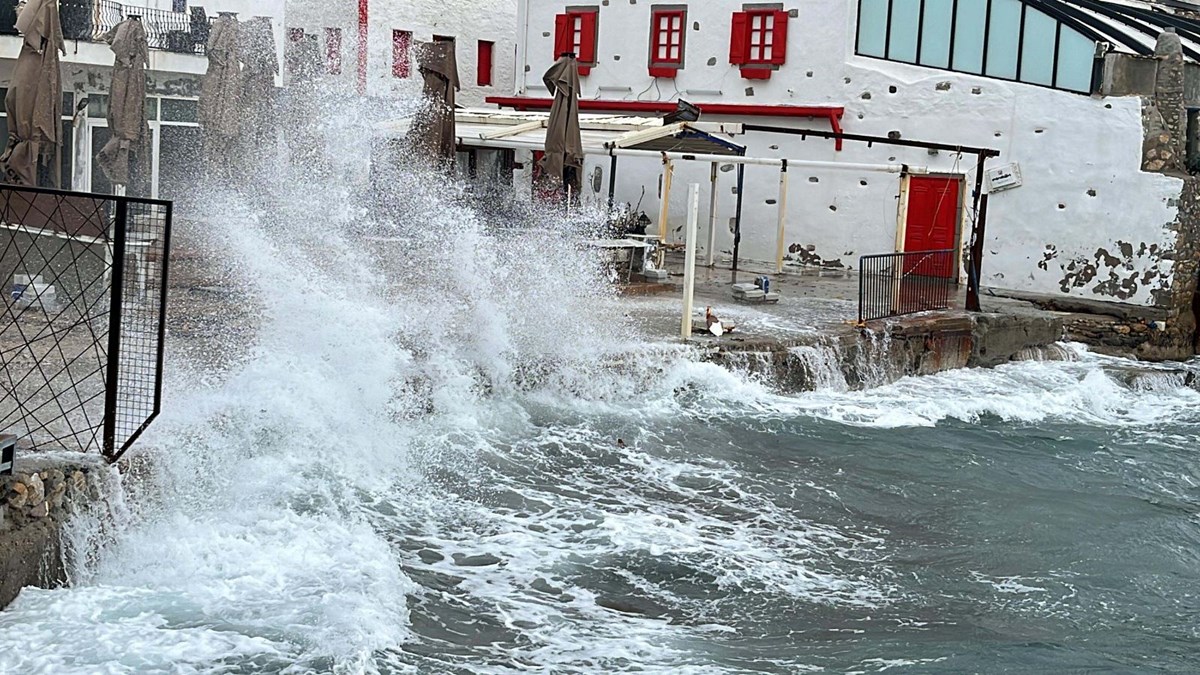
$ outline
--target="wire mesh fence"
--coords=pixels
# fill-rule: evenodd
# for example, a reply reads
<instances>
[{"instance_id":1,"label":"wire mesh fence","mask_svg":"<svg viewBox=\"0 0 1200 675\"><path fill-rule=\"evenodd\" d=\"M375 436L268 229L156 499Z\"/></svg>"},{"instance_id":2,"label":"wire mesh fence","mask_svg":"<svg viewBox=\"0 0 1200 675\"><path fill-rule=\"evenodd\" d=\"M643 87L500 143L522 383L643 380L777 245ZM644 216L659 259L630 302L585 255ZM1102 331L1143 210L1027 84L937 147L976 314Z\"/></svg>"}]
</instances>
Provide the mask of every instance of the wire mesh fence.
<instances>
[{"instance_id":1,"label":"wire mesh fence","mask_svg":"<svg viewBox=\"0 0 1200 675\"><path fill-rule=\"evenodd\" d=\"M905 315L926 311L948 309L958 285L955 249L870 255L860 257L859 270L859 322Z\"/></svg>"},{"instance_id":2,"label":"wire mesh fence","mask_svg":"<svg viewBox=\"0 0 1200 675\"><path fill-rule=\"evenodd\" d=\"M0 432L16 434L31 448L100 452L112 461L120 457L161 410L168 256L172 215L170 202L0 185L0 276L8 285L0 327Z\"/></svg>"}]
</instances>

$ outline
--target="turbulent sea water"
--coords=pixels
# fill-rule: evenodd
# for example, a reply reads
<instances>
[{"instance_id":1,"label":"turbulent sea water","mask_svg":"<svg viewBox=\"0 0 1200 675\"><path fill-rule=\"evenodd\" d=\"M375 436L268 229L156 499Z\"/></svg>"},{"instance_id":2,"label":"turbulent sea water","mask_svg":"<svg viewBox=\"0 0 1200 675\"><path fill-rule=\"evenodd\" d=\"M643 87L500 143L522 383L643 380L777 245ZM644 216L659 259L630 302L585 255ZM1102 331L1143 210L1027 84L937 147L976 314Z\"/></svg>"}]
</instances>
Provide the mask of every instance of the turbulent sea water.
<instances>
[{"instance_id":1,"label":"turbulent sea water","mask_svg":"<svg viewBox=\"0 0 1200 675\"><path fill-rule=\"evenodd\" d=\"M1193 672L1200 658L1200 396L1182 375L1066 348L1073 361L1023 363L909 379L865 392L829 390L784 397L676 346L649 343L626 323L594 260L548 228L498 229L450 188L400 180L408 215L364 240L352 200L312 190L283 190L280 207L213 207L204 246L236 268L236 302L255 302L254 321L229 331L230 358L221 368L170 358L169 402L143 444L151 469L114 490L110 507L72 523L73 587L26 591L0 617L0 673L406 673Z\"/></svg>"}]
</instances>

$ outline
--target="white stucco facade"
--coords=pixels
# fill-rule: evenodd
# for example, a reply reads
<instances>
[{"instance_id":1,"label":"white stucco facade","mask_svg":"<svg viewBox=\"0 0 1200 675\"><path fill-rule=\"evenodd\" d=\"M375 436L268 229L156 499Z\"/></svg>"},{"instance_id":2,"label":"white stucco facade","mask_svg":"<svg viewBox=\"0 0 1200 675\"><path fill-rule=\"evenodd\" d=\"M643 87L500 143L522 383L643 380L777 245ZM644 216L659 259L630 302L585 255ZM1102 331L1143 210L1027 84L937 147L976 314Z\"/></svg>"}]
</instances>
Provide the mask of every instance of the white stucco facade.
<instances>
[{"instance_id":1,"label":"white stucco facade","mask_svg":"<svg viewBox=\"0 0 1200 675\"><path fill-rule=\"evenodd\" d=\"M840 0L786 1L776 6L791 13L786 60L767 80L747 79L730 58L731 13L743 9L740 3L682 2L594 3L598 15L597 64L582 80L583 99L609 102L618 111L622 102L673 101L770 106L833 106L845 109L840 123L846 132L996 149L1002 153L988 167L1019 163L1024 185L990 196L982 285L1007 289L1149 305L1170 285L1180 179L1140 171L1143 136L1142 98L1093 96L855 55L857 3ZM790 171L786 236L788 263L855 268L858 256L897 250L901 177L891 174L796 167ZM847 141L840 152L830 140L754 132L737 139L754 156L850 163L906 164L938 174L961 175L966 185L959 246L970 236L970 194L975 178L974 156ZM555 15L590 3L522 0L515 98L547 98L540 76L554 61ZM778 169L748 166L744 196L742 259L773 263L776 251ZM647 72L652 9L662 6L687 7L685 63L674 78L654 78ZM617 182L617 201L636 204L657 220L660 165L652 160L621 161ZM686 183L701 182L707 199L709 165L683 162L676 169L669 230L680 231L685 215ZM728 258L734 244L729 226L735 210L734 173L721 173L717 258ZM707 121L732 121L830 131L829 120L763 117L757 110L741 115L703 117ZM608 171L608 158L595 158L584 172Z\"/></svg>"},{"instance_id":2,"label":"white stucco facade","mask_svg":"<svg viewBox=\"0 0 1200 675\"><path fill-rule=\"evenodd\" d=\"M420 79L415 62L410 65L408 77L398 77L395 71L394 31L403 31L411 34L413 42L433 40L435 36L454 37L461 85L458 102L470 106L481 105L487 96L510 92L514 84L514 61L516 30L516 0L480 0L473 2L448 2L433 0L369 0L366 6L368 26L367 57L367 94L374 97L411 96L420 92ZM358 44L360 7L358 0L327 1L323 0L288 0L288 28L304 30L306 34L316 35L322 55L327 54L326 29L339 27L342 36L341 53L342 68L338 76L346 88L356 87L358 80ZM480 85L478 49L481 40L494 44L490 85Z\"/></svg>"}]
</instances>

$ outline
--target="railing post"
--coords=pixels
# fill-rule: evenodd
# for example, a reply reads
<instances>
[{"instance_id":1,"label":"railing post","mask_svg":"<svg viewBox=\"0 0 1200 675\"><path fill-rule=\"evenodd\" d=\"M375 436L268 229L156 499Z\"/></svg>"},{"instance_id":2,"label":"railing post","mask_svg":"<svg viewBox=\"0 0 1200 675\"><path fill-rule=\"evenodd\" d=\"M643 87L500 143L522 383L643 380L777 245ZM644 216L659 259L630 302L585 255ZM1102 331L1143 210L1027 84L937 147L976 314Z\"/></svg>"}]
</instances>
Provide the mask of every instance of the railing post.
<instances>
[{"instance_id":1,"label":"railing post","mask_svg":"<svg viewBox=\"0 0 1200 675\"><path fill-rule=\"evenodd\" d=\"M690 339L692 332L692 320L694 296L696 257L696 249L698 234L699 196L699 183L693 183L689 185L688 204L688 212L685 236L684 293L683 313L681 327L681 337L685 340Z\"/></svg>"},{"instance_id":2,"label":"railing post","mask_svg":"<svg viewBox=\"0 0 1200 675\"><path fill-rule=\"evenodd\" d=\"M119 402L120 354L123 306L124 274L128 217L128 206L124 197L116 197L112 236L113 242L111 282L106 372L105 405L103 420L103 455L111 461L116 455L117 410Z\"/></svg>"}]
</instances>

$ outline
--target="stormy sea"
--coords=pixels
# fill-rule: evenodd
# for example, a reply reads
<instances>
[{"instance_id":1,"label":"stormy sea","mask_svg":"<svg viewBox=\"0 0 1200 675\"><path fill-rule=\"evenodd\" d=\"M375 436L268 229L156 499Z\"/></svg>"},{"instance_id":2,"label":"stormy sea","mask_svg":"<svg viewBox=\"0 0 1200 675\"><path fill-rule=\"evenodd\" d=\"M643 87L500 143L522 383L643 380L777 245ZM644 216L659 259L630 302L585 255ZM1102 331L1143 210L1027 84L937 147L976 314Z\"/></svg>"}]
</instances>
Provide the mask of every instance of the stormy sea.
<instances>
[{"instance_id":1,"label":"stormy sea","mask_svg":"<svg viewBox=\"0 0 1200 675\"><path fill-rule=\"evenodd\" d=\"M198 338L171 324L165 412L142 440L131 469L112 478L107 502L70 525L71 586L52 590L27 589L0 617L0 673L670 673L1194 671L1200 652L1200 392L1193 388L1200 364L1162 368L1096 355L1077 345L1062 345L1060 358L906 379L862 392L832 383L816 391L784 396L750 376L703 362L698 351L646 337L629 321L593 253L570 244L589 218L563 219L535 210L489 211L463 186L415 171L392 177L383 210L363 201L332 165L318 182L283 165L258 195L214 194L181 229L180 246L221 264L219 328ZM172 316L196 311L182 279L173 289ZM370 155L342 141L337 158Z\"/></svg>"}]
</instances>

